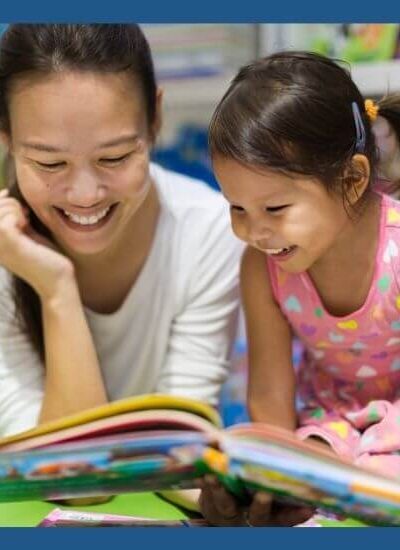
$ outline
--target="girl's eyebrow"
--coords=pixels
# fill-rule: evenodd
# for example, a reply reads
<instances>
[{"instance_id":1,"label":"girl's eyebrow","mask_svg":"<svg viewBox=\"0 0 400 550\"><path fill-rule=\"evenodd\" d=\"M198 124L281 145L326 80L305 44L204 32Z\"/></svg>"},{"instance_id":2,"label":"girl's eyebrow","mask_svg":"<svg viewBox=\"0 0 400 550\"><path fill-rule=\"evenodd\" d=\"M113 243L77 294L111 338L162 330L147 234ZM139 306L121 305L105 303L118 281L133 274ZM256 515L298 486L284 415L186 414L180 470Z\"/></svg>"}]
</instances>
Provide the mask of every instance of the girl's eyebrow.
<instances>
[{"instance_id":1,"label":"girl's eyebrow","mask_svg":"<svg viewBox=\"0 0 400 550\"><path fill-rule=\"evenodd\" d=\"M32 149L43 152L56 153L64 153L68 152L68 150L58 147L51 145L33 141L29 141L27 142L22 142L21 146L25 148ZM132 142L133 143L137 141L139 137L137 134L129 134L127 135L123 135L119 137L106 142L104 142L98 145L97 148L107 148L117 146L123 144Z\"/></svg>"}]
</instances>

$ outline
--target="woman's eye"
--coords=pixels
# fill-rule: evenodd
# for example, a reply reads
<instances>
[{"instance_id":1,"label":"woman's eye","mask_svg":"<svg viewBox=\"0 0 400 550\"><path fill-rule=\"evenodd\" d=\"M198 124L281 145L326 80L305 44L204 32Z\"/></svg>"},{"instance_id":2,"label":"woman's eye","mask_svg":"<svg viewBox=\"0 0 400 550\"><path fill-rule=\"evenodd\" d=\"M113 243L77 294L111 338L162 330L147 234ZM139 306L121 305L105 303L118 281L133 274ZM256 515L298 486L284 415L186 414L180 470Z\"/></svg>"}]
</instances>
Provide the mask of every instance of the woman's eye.
<instances>
[{"instance_id":1,"label":"woman's eye","mask_svg":"<svg viewBox=\"0 0 400 550\"><path fill-rule=\"evenodd\" d=\"M49 163L45 163L37 161L35 161L38 166L42 169L53 171L61 168L65 166L66 163L64 162Z\"/></svg>"},{"instance_id":2,"label":"woman's eye","mask_svg":"<svg viewBox=\"0 0 400 550\"><path fill-rule=\"evenodd\" d=\"M279 212L288 207L290 205L280 205L282 206L266 207L266 211L272 213Z\"/></svg>"},{"instance_id":3,"label":"woman's eye","mask_svg":"<svg viewBox=\"0 0 400 550\"><path fill-rule=\"evenodd\" d=\"M132 153L128 153L126 154L121 156L108 158L104 158L100 159L100 161L101 163L111 165L120 163L127 159Z\"/></svg>"}]
</instances>

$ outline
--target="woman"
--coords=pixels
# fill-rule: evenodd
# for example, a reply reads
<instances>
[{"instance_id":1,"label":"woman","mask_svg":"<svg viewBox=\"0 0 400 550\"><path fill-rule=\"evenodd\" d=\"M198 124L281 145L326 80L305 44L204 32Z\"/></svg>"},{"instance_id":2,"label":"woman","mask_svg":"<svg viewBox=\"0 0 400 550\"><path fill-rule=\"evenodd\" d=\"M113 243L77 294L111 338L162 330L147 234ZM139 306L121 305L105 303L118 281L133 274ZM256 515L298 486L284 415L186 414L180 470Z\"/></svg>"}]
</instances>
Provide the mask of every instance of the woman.
<instances>
[{"instance_id":1,"label":"woman","mask_svg":"<svg viewBox=\"0 0 400 550\"><path fill-rule=\"evenodd\" d=\"M215 405L227 370L227 359L235 327L237 308L237 276L241 245L230 235L228 211L221 197L201 183L150 164L150 154L160 128L162 93L156 85L149 47L138 25L20 25L9 26L0 43L0 122L2 139L10 155L9 189L0 192L0 358L0 435L7 435L112 400L143 393L164 392L200 399Z\"/></svg>"}]
</instances>

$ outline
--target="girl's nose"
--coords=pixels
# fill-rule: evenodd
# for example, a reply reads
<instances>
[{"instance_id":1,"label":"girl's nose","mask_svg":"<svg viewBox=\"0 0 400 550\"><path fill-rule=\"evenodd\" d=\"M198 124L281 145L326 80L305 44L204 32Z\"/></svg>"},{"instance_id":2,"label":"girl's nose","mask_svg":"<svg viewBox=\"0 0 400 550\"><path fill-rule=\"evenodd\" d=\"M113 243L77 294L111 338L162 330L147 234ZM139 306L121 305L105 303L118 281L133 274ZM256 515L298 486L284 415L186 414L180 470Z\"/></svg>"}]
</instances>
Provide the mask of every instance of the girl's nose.
<instances>
[{"instance_id":1,"label":"girl's nose","mask_svg":"<svg viewBox=\"0 0 400 550\"><path fill-rule=\"evenodd\" d=\"M257 243L264 243L266 244L271 237L272 233L271 229L264 224L256 224L258 225L253 225L250 229L248 233L250 241L258 246L262 246Z\"/></svg>"}]
</instances>

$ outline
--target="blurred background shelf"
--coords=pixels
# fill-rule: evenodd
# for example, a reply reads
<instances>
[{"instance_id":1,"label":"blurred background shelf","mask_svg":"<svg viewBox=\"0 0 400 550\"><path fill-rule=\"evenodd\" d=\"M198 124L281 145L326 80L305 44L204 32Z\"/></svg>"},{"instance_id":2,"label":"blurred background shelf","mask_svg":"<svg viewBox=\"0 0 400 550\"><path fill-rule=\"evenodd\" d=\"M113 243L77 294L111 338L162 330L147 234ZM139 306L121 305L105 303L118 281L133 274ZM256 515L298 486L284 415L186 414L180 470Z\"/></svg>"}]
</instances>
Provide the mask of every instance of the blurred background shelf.
<instances>
[{"instance_id":1,"label":"blurred background shelf","mask_svg":"<svg viewBox=\"0 0 400 550\"><path fill-rule=\"evenodd\" d=\"M190 25L144 25L144 30L152 49L159 83L164 90L164 125L161 137L161 143L171 143L181 127L187 124L196 124L206 129L215 106L222 97L238 68L255 58L281 50L294 49L315 51L347 62L356 83L364 95L378 98L390 92L400 92L400 57L399 24L194 24Z\"/></svg>"},{"instance_id":2,"label":"blurred background shelf","mask_svg":"<svg viewBox=\"0 0 400 550\"><path fill-rule=\"evenodd\" d=\"M400 63L399 24L222 24L196 24L146 24L141 26L149 42L153 56L158 83L164 91L163 124L156 148L166 163L175 168L188 172L192 171L193 159L204 167L205 173L211 172L207 155L207 129L212 113L239 68L253 59L281 50L296 49L316 51L338 59L343 59L349 63L354 80L366 97L378 98L389 92L400 92ZM0 33L7 25L0 25Z\"/></svg>"},{"instance_id":3,"label":"blurred background shelf","mask_svg":"<svg viewBox=\"0 0 400 550\"><path fill-rule=\"evenodd\" d=\"M179 79L172 81L160 81L160 85L164 92L164 100L166 108L192 108L194 104L199 104L205 106L212 104L216 104L222 97L226 90L231 80L234 76L234 71L222 75L202 77Z\"/></svg>"},{"instance_id":4,"label":"blurred background shelf","mask_svg":"<svg viewBox=\"0 0 400 550\"><path fill-rule=\"evenodd\" d=\"M260 46L259 51L260 55L265 55L281 50L308 50L320 53L349 63L353 78L363 94L367 96L381 96L389 92L400 92L400 53L399 24L321 24L311 23L309 24L265 24L260 26Z\"/></svg>"},{"instance_id":5,"label":"blurred background shelf","mask_svg":"<svg viewBox=\"0 0 400 550\"><path fill-rule=\"evenodd\" d=\"M351 72L354 80L362 91L364 95L379 96L383 95L387 93L400 92L400 59L378 62L358 63L352 65Z\"/></svg>"},{"instance_id":6,"label":"blurred background shelf","mask_svg":"<svg viewBox=\"0 0 400 550\"><path fill-rule=\"evenodd\" d=\"M258 33L261 25L248 24L149 24L142 27L151 47L154 59L155 69L159 85L164 91L164 122L160 138L161 144L171 143L179 130L184 124L197 125L206 128L214 108L226 90L230 81L240 66L258 55Z\"/></svg>"}]
</instances>

